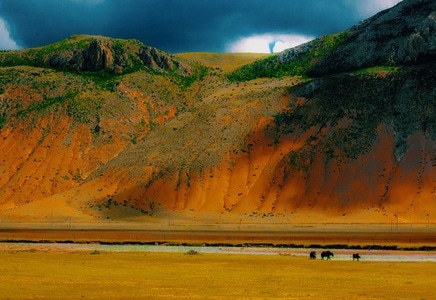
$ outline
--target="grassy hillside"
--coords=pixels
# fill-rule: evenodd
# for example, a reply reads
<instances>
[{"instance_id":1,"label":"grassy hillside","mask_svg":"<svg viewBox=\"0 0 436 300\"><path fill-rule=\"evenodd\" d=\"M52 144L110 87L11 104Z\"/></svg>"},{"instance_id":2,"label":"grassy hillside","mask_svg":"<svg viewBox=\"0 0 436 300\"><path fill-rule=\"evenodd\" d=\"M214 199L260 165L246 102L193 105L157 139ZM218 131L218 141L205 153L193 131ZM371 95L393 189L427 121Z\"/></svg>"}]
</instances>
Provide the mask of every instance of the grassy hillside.
<instances>
[{"instance_id":1,"label":"grassy hillside","mask_svg":"<svg viewBox=\"0 0 436 300\"><path fill-rule=\"evenodd\" d=\"M83 220L103 220L179 216L179 212L201 219L211 215L230 220L250 219L253 223L277 218L284 222L374 222L378 223L407 222L434 223L436 214L434 178L435 154L435 62L432 55L433 44L412 43L410 48L402 47L416 37L403 32L391 40L398 48L417 58L415 62L403 61L403 51L392 59L383 49L378 56L369 56L355 48L362 35L377 36L380 30L397 19L414 20L418 35L428 38L421 25L430 21L423 12L416 16L407 7L414 1L405 1L391 10L378 15L342 33L326 36L276 55L193 53L171 55L133 40L120 40L103 37L75 36L47 47L0 52L0 215L15 220L67 220L72 217ZM331 65L333 52L344 57L336 72ZM385 47L378 39L368 38L368 47ZM433 10L430 3L420 9Z\"/></svg>"},{"instance_id":2,"label":"grassy hillside","mask_svg":"<svg viewBox=\"0 0 436 300\"><path fill-rule=\"evenodd\" d=\"M273 78L287 76L300 76L307 77L310 70L329 53L346 41L348 31L340 33L324 36L294 48L286 50L281 53L247 64L228 74L229 81L246 81L258 78Z\"/></svg>"},{"instance_id":3,"label":"grassy hillside","mask_svg":"<svg viewBox=\"0 0 436 300\"><path fill-rule=\"evenodd\" d=\"M187 59L192 60L198 62L203 65L211 68L217 71L221 71L227 73L246 65L250 64L263 58L272 56L271 54L253 53L208 53L204 52L202 53L184 53L176 54L175 57Z\"/></svg>"},{"instance_id":4,"label":"grassy hillside","mask_svg":"<svg viewBox=\"0 0 436 300\"><path fill-rule=\"evenodd\" d=\"M201 172L213 165L221 162L226 153L246 151L245 142L258 119L265 116L269 118L282 109L284 104L275 100L283 91L282 87L296 84L298 80L291 78L274 82L262 80L254 81L241 86L228 82L224 71L237 65L254 59L259 56L250 54L182 54L171 58L173 64L180 67L173 69L144 65L136 70L125 68L120 72L114 72L112 66L97 71L85 61L80 65L89 68L68 69L69 64L51 66L47 61L54 56L84 55L94 41L107 46L108 54L117 52L108 46L122 44L125 49L139 49L136 41L120 41L107 38L88 37L74 37L47 47L2 53L3 65L1 69L1 114L3 173L0 191L4 207L20 206L80 186L95 172L102 174L107 162L118 156L121 161L115 164L117 169L130 165L142 169L151 163L138 162L142 154L151 158L152 171L137 182L140 187L171 172L182 173L190 170ZM134 213L140 204L132 203ZM185 69L186 73L179 73L181 66ZM14 58L14 64L10 63L10 57ZM99 65L100 61L94 60L95 65ZM131 148L133 153L124 151ZM198 64L206 60L210 63Z\"/></svg>"},{"instance_id":5,"label":"grassy hillside","mask_svg":"<svg viewBox=\"0 0 436 300\"><path fill-rule=\"evenodd\" d=\"M293 152L294 161L298 156L306 166L310 162L303 156L318 153L325 153L329 159L338 159L343 160L356 159L369 151L373 146L377 138L377 130L384 124L389 124L395 132L395 157L399 162L408 149L407 140L412 133L419 131L427 133L433 141L436 137L434 111L436 100L433 87L428 84L422 84L421 81L429 83L436 80L436 74L432 71L435 65L431 64L412 68L376 68L364 69L348 74L343 74L329 77L322 80L315 80L310 83L310 90L306 84L290 89L290 93L297 97L306 97L305 102L275 116L275 122L278 126L279 135L291 134L295 132L304 132L316 127L316 133L306 139L306 146L297 153Z\"/></svg>"}]
</instances>

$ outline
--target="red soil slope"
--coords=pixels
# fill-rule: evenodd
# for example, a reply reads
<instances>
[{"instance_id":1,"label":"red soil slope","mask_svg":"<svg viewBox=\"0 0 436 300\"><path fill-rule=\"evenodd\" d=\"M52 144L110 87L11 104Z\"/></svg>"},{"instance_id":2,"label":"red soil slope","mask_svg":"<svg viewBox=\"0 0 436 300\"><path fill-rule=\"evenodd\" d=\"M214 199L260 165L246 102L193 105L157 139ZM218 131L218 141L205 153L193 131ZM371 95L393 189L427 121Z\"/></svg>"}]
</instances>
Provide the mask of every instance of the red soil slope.
<instances>
[{"instance_id":1,"label":"red soil slope","mask_svg":"<svg viewBox=\"0 0 436 300\"><path fill-rule=\"evenodd\" d=\"M76 122L65 114L53 111L34 118L20 119L0 129L0 216L3 220L42 222L90 222L106 220L153 220L188 217L193 223L213 219L222 222L236 222L243 219L248 222L317 223L389 223L396 222L434 224L436 220L435 143L425 132L417 131L407 139L408 150L399 162L394 157L394 133L388 125L380 125L376 141L369 151L356 159L348 160L344 163L328 159L321 152L316 155L309 171L290 168L288 153L302 148L311 131L275 140L273 116L284 110L292 99L286 95L285 89L299 81L295 78L273 79L261 79L239 84L226 82L221 75L210 75L180 95L173 91L174 96L189 99L189 106L181 110L177 103L158 98L154 92L135 85L141 83L141 74L133 74L131 82L126 79L118 84L115 92L106 94L110 100L105 105L98 125L102 128L98 135L89 123ZM162 93L171 93L171 81L163 78L159 84ZM2 96L12 98L20 91L11 86ZM37 93L28 99L23 95L16 96L23 101L32 101L39 97Z\"/></svg>"}]
</instances>

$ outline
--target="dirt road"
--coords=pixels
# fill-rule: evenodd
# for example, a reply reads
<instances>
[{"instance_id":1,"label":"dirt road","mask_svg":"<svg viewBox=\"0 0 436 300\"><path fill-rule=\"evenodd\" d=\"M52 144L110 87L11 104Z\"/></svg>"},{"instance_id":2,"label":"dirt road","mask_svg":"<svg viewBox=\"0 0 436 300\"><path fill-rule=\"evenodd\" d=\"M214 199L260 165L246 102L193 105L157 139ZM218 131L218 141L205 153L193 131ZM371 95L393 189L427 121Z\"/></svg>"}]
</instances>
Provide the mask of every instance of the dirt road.
<instances>
[{"instance_id":1,"label":"dirt road","mask_svg":"<svg viewBox=\"0 0 436 300\"><path fill-rule=\"evenodd\" d=\"M0 241L66 242L89 243L99 242L112 243L142 243L209 244L235 245L242 244L264 244L312 247L334 245L345 248L355 246L374 246L408 248L436 247L436 226L406 226L394 227L387 225L353 225L335 224L294 226L266 225L234 225L224 224L218 225L202 224L164 226L155 224L122 224L21 224L21 226L11 226L14 224L1 224L0 231Z\"/></svg>"}]
</instances>

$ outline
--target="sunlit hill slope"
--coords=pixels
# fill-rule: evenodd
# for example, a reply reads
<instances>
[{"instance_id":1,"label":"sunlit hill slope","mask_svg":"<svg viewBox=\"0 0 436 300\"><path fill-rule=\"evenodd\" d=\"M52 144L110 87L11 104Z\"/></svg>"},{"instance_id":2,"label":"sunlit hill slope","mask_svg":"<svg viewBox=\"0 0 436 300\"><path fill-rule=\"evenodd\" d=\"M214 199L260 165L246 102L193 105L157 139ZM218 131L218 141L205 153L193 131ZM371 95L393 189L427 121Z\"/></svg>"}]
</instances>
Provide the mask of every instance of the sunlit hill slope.
<instances>
[{"instance_id":1,"label":"sunlit hill slope","mask_svg":"<svg viewBox=\"0 0 436 300\"><path fill-rule=\"evenodd\" d=\"M254 222L274 219L283 222L400 222L431 223L436 221L435 149L436 121L434 110L436 103L436 4L431 1L405 0L393 8L382 12L341 33L323 37L276 55L198 53L168 54L135 40L123 40L97 36L73 36L66 40L40 48L0 52L0 218L18 221L65 221L140 220L172 215L185 215L201 221L202 217L218 216L223 221L247 218Z\"/></svg>"}]
</instances>

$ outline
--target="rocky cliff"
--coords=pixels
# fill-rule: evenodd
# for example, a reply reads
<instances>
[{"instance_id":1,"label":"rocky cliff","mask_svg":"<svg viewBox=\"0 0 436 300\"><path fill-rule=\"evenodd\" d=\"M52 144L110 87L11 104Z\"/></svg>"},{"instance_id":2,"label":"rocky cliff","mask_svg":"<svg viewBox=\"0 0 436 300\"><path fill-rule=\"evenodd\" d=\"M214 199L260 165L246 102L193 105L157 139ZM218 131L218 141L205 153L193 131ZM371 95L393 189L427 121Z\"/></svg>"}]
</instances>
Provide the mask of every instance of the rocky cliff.
<instances>
[{"instance_id":1,"label":"rocky cliff","mask_svg":"<svg viewBox=\"0 0 436 300\"><path fill-rule=\"evenodd\" d=\"M422 63L436 60L436 2L427 0L404 0L393 8L383 11L353 27L344 33L343 42L319 62L313 65L309 73L317 76L359 69L377 65L398 65Z\"/></svg>"}]
</instances>

